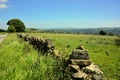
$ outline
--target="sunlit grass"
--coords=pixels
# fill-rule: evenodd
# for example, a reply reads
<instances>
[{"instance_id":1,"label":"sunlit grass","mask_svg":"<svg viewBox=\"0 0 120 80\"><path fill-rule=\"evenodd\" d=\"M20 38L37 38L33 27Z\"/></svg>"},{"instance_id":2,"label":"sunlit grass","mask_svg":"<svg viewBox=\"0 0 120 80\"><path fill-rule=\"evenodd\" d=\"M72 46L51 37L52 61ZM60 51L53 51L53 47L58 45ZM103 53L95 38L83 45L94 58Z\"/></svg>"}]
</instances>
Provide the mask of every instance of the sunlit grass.
<instances>
[{"instance_id":1,"label":"sunlit grass","mask_svg":"<svg viewBox=\"0 0 120 80\"><path fill-rule=\"evenodd\" d=\"M93 62L100 66L100 67L104 73L105 76L107 80L118 80L120 76L119 77L120 71L120 57L119 59L120 55L119 53L120 51L120 46L117 46L115 40L115 39L119 39L118 38L117 36L108 36L92 35L76 34L57 34L41 33L36 33L32 34L34 33L29 34L31 33L27 34L30 35L39 37L43 37L51 39L55 45L56 49L58 49L60 52L62 56L60 57L68 58L71 53L73 49L80 45L83 45L90 53L90 60L91 58ZM106 54L107 52L108 54L108 55Z\"/></svg>"},{"instance_id":2,"label":"sunlit grass","mask_svg":"<svg viewBox=\"0 0 120 80\"><path fill-rule=\"evenodd\" d=\"M9 34L7 38L1 43L0 44L0 80L59 80L63 79L69 80L66 74L63 74L63 68L62 61L59 61L61 60L50 56L40 55L38 58L38 52L32 48L32 46L27 42L17 37L16 34ZM61 57L65 58L69 58L69 56L74 48L75 48L81 44L82 45L90 52L90 58L95 64L99 65L103 72L107 80L118 80L120 76L119 77L120 71L120 53L119 55L120 50L120 46L115 44L117 43L114 41L119 38L115 36L105 36L93 35L75 34L56 34L38 33L31 33L27 34L30 35L38 37L43 37L51 39L52 41L55 45L56 49L60 51ZM106 54L107 52L108 54L108 55Z\"/></svg>"},{"instance_id":3,"label":"sunlit grass","mask_svg":"<svg viewBox=\"0 0 120 80\"><path fill-rule=\"evenodd\" d=\"M59 70L61 62L60 64L59 62L61 61L58 62L56 58L50 56L40 55L38 58L38 52L32 48L32 46L28 43L17 37L16 34L11 34L1 43L0 44L0 80L56 80L61 79L63 78L62 71L60 68Z\"/></svg>"}]
</instances>

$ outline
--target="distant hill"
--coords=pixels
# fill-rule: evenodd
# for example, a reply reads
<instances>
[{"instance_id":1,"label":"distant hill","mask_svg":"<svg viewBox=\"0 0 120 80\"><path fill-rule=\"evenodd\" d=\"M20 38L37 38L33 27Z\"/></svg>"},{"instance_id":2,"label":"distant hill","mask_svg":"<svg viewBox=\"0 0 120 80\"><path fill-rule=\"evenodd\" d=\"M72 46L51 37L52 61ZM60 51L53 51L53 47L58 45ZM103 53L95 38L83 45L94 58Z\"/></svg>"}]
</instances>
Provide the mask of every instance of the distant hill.
<instances>
[{"instance_id":1,"label":"distant hill","mask_svg":"<svg viewBox=\"0 0 120 80\"><path fill-rule=\"evenodd\" d=\"M112 33L116 35L119 34L120 34L120 27L116 28L84 28L86 29L78 28L57 28L45 29L44 31L48 32L52 32L57 33L55 32L62 33L80 33L93 34L99 34L100 29L101 30L104 30L108 33Z\"/></svg>"},{"instance_id":2,"label":"distant hill","mask_svg":"<svg viewBox=\"0 0 120 80\"><path fill-rule=\"evenodd\" d=\"M33 33L36 32L34 33L38 32L42 32L42 30L41 29L31 28L27 28L26 27L25 32L29 32L27 33L31 32Z\"/></svg>"},{"instance_id":3,"label":"distant hill","mask_svg":"<svg viewBox=\"0 0 120 80\"><path fill-rule=\"evenodd\" d=\"M6 32L6 30L2 29L0 29L0 32Z\"/></svg>"}]
</instances>

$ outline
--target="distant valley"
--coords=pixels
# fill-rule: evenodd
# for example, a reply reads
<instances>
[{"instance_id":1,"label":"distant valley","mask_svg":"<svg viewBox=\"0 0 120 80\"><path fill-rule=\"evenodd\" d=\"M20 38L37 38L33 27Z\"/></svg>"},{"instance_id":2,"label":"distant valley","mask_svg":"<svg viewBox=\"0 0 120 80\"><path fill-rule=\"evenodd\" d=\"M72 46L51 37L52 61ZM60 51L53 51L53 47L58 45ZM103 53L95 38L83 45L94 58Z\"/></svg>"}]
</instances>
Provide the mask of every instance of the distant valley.
<instances>
[{"instance_id":1,"label":"distant valley","mask_svg":"<svg viewBox=\"0 0 120 80\"><path fill-rule=\"evenodd\" d=\"M120 34L120 27L116 27L118 28L57 28L43 29L43 30L47 32L53 32L57 33L55 32L64 33L80 33L93 34L99 34L99 31L102 30L106 31L108 33L114 33L112 34L116 35Z\"/></svg>"}]
</instances>

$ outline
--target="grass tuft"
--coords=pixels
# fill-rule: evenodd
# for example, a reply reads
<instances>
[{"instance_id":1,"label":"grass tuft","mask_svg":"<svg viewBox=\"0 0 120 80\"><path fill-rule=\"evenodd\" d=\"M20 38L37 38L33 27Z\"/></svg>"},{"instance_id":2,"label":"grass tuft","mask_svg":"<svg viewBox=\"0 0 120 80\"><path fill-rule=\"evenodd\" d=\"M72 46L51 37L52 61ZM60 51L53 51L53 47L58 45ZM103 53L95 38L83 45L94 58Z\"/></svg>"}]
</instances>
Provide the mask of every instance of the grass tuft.
<instances>
[{"instance_id":1,"label":"grass tuft","mask_svg":"<svg viewBox=\"0 0 120 80\"><path fill-rule=\"evenodd\" d=\"M61 62L56 59L56 58L50 56L40 55L38 58L38 52L32 48L32 46L28 43L19 38L14 34L10 34L3 42L3 43L0 44L0 80L59 80L63 79L64 76L62 70L63 72L63 69L61 65L62 61Z\"/></svg>"}]
</instances>

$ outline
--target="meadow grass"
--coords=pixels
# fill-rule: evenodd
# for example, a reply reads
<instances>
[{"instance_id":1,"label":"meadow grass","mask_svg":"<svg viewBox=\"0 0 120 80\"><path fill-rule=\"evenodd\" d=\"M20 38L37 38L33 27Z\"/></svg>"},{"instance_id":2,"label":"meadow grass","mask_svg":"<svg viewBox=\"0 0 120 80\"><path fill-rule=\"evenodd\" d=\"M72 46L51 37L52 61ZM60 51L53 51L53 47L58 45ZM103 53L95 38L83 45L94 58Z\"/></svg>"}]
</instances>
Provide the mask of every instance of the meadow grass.
<instances>
[{"instance_id":1,"label":"meadow grass","mask_svg":"<svg viewBox=\"0 0 120 80\"><path fill-rule=\"evenodd\" d=\"M38 56L38 52L32 48L32 46L27 42L17 37L16 34L9 34L6 39L1 43L0 44L0 80L61 80L66 76L63 76L63 69L60 60L57 59L57 58L49 56L41 55ZM68 78L65 79L68 80Z\"/></svg>"},{"instance_id":2,"label":"meadow grass","mask_svg":"<svg viewBox=\"0 0 120 80\"><path fill-rule=\"evenodd\" d=\"M115 42L117 41L115 40L120 38L116 36L107 36L93 35L77 34L61 34L39 33L28 33L28 35L39 37L43 37L51 39L55 46L57 50L59 50L61 54L61 57L65 58L69 58L70 53L71 55L72 50L76 48L77 46L82 45L87 49L88 49L88 50L90 54L90 58L95 64L99 65L101 70L103 71L105 76L107 80L116 80L120 79L120 74L119 76L120 72L120 45L118 45L116 44L120 42Z\"/></svg>"},{"instance_id":3,"label":"meadow grass","mask_svg":"<svg viewBox=\"0 0 120 80\"><path fill-rule=\"evenodd\" d=\"M6 32L0 32L0 35L7 34Z\"/></svg>"},{"instance_id":4,"label":"meadow grass","mask_svg":"<svg viewBox=\"0 0 120 80\"><path fill-rule=\"evenodd\" d=\"M38 52L32 48L32 46L27 42L17 37L16 34L9 34L5 40L1 43L0 44L0 80L62 80L62 79L66 80L70 80L70 75L63 72L63 68L62 61L59 59L51 56L47 56L43 55L38 56ZM120 49L120 45L116 44L116 39L119 39L119 37L113 36L107 36L93 35L75 34L57 34L39 33L26 33L29 35L39 37L43 37L51 39L55 46L58 51L59 49L61 57L64 58L68 59L70 54L71 54L72 50L81 44L82 45L88 50L90 54L90 58L95 64L99 65L101 70L103 71L106 78L106 80L119 80L120 76L119 77L120 71L120 53L119 55Z\"/></svg>"}]
</instances>

